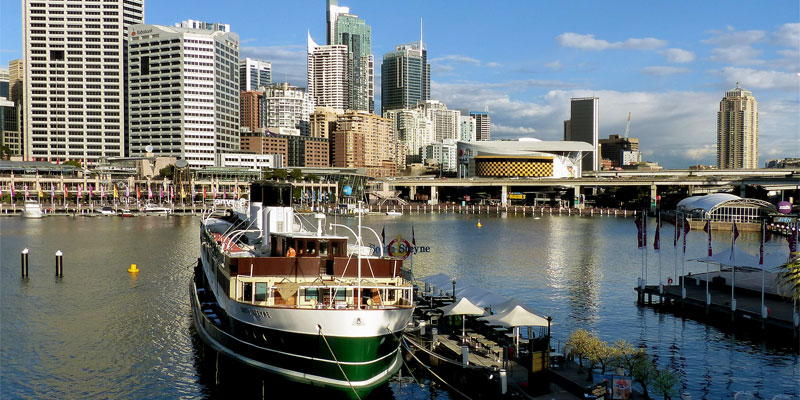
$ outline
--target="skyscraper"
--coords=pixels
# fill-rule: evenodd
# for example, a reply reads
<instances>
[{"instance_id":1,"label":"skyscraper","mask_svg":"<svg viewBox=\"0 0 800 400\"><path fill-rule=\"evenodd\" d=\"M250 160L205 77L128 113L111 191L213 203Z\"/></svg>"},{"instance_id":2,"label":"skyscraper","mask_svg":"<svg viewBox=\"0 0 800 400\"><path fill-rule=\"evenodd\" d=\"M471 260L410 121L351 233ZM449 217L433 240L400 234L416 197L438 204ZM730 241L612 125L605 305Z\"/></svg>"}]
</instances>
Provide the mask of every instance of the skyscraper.
<instances>
[{"instance_id":1,"label":"skyscraper","mask_svg":"<svg viewBox=\"0 0 800 400\"><path fill-rule=\"evenodd\" d=\"M717 167L724 169L753 169L758 168L758 104L752 93L741 88L738 82L736 88L727 91L725 97L721 100L718 114L717 129Z\"/></svg>"},{"instance_id":2,"label":"skyscraper","mask_svg":"<svg viewBox=\"0 0 800 400\"><path fill-rule=\"evenodd\" d=\"M599 155L598 151L599 129L599 98L595 97L588 97L584 98L571 98L571 110L569 123L565 123L565 140L589 142L594 148L591 154L584 156L582 163L582 170L586 171L599 170ZM569 130L566 129L568 124Z\"/></svg>"},{"instance_id":3,"label":"skyscraper","mask_svg":"<svg viewBox=\"0 0 800 400\"><path fill-rule=\"evenodd\" d=\"M320 46L315 43L309 33L308 38L307 63L307 76L308 92L317 107L330 107L341 112L347 109L349 105L348 88L349 83L348 64L348 47L343 45L334 45Z\"/></svg>"},{"instance_id":4,"label":"skyscraper","mask_svg":"<svg viewBox=\"0 0 800 400\"><path fill-rule=\"evenodd\" d=\"M290 85L286 83L277 83L264 87L263 96L260 103L260 126L267 128L281 128L285 131L290 131L298 135L309 136L309 115L314 112L314 102L304 88Z\"/></svg>"},{"instance_id":5,"label":"skyscraper","mask_svg":"<svg viewBox=\"0 0 800 400\"><path fill-rule=\"evenodd\" d=\"M251 58L247 58L239 61L240 87L240 91L251 91L258 90L262 86L266 86L271 84L271 63L264 61Z\"/></svg>"},{"instance_id":6,"label":"skyscraper","mask_svg":"<svg viewBox=\"0 0 800 400\"><path fill-rule=\"evenodd\" d=\"M414 108L418 101L425 101L430 99L430 66L427 62L427 52L422 41L396 46L394 51L385 54L381 68L382 75L381 79L382 89L381 95L382 105L381 109L384 114L387 110Z\"/></svg>"},{"instance_id":7,"label":"skyscraper","mask_svg":"<svg viewBox=\"0 0 800 400\"><path fill-rule=\"evenodd\" d=\"M186 159L192 167L214 166L218 154L238 151L240 147L239 133L240 119L239 75L238 66L239 58L238 35L220 30L184 28L142 24L131 26L128 75L130 80L130 155L135 156L144 155L146 146L152 145L156 154Z\"/></svg>"},{"instance_id":8,"label":"skyscraper","mask_svg":"<svg viewBox=\"0 0 800 400\"><path fill-rule=\"evenodd\" d=\"M127 33L131 25L143 22L144 0L104 1L73 1L23 2L23 54L25 61L24 93L25 111L25 156L38 159L85 160L90 164L96 163L100 157L124 156L125 152L126 118L126 59Z\"/></svg>"},{"instance_id":9,"label":"skyscraper","mask_svg":"<svg viewBox=\"0 0 800 400\"><path fill-rule=\"evenodd\" d=\"M349 13L349 8L342 6L338 6L338 0L326 0L326 20L327 24L326 37L326 44L329 45L335 44L335 25L338 15L343 14Z\"/></svg>"},{"instance_id":10,"label":"skyscraper","mask_svg":"<svg viewBox=\"0 0 800 400\"><path fill-rule=\"evenodd\" d=\"M460 138L461 113L457 110L449 110L445 104L437 100L429 100L418 103L417 108L423 111L428 119L432 121L434 125L434 135L431 141L442 142L447 139L452 139L456 140Z\"/></svg>"},{"instance_id":11,"label":"skyscraper","mask_svg":"<svg viewBox=\"0 0 800 400\"><path fill-rule=\"evenodd\" d=\"M206 30L226 32L230 32L230 24L214 23L210 23L202 21L193 20L189 19L190 20L183 21L179 23L175 23L174 26L183 28L199 30Z\"/></svg>"},{"instance_id":12,"label":"skyscraper","mask_svg":"<svg viewBox=\"0 0 800 400\"><path fill-rule=\"evenodd\" d=\"M347 46L348 52L348 109L374 112L374 61L371 51L371 27L363 20L352 14L346 13L338 15L335 22L334 39L334 44Z\"/></svg>"},{"instance_id":13,"label":"skyscraper","mask_svg":"<svg viewBox=\"0 0 800 400\"><path fill-rule=\"evenodd\" d=\"M424 150L427 145L433 142L434 138L434 124L432 120L426 117L424 109L399 109L389 110L384 113L384 117L392 120L392 131L396 139L405 149L406 163L421 163Z\"/></svg>"},{"instance_id":14,"label":"skyscraper","mask_svg":"<svg viewBox=\"0 0 800 400\"><path fill-rule=\"evenodd\" d=\"M469 114L470 116L475 118L475 136L477 141L489 141L491 137L491 126L490 117L488 111L471 111Z\"/></svg>"}]
</instances>

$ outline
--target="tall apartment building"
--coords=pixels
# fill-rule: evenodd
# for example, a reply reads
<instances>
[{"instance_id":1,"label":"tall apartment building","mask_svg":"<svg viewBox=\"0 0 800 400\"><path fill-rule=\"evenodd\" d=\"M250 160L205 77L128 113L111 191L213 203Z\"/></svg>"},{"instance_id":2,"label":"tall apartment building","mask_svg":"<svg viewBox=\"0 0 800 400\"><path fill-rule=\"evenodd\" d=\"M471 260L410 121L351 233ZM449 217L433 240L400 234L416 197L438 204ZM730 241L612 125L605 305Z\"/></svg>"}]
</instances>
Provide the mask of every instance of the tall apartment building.
<instances>
[{"instance_id":1,"label":"tall apartment building","mask_svg":"<svg viewBox=\"0 0 800 400\"><path fill-rule=\"evenodd\" d=\"M601 158L610 160L613 167L621 167L631 163L631 158L635 159L639 157L639 138L626 138L619 135L609 135L609 139L600 139L599 141ZM628 159L627 164L625 161L626 155Z\"/></svg>"},{"instance_id":2,"label":"tall apartment building","mask_svg":"<svg viewBox=\"0 0 800 400\"><path fill-rule=\"evenodd\" d=\"M17 59L9 61L9 100L13 101L20 106L21 106L24 93L24 63L22 59Z\"/></svg>"},{"instance_id":3,"label":"tall apartment building","mask_svg":"<svg viewBox=\"0 0 800 400\"><path fill-rule=\"evenodd\" d=\"M379 177L392 176L396 174L397 166L394 158L397 153L396 145L392 139L391 120L365 112L348 111L340 116L335 130L330 138L331 154L331 162L333 167L350 168L366 168L368 177Z\"/></svg>"},{"instance_id":4,"label":"tall apartment building","mask_svg":"<svg viewBox=\"0 0 800 400\"><path fill-rule=\"evenodd\" d=\"M433 141L437 142L441 142L447 139L458 139L460 136L460 119L461 115L458 110L448 110L446 105L437 100L428 100L423 102L418 103L417 108L423 110L425 114L434 124L434 134Z\"/></svg>"},{"instance_id":5,"label":"tall apartment building","mask_svg":"<svg viewBox=\"0 0 800 400\"><path fill-rule=\"evenodd\" d=\"M316 107L313 113L312 112L309 116L310 137L329 138L332 132L336 130L336 125L339 113L335 109L328 107Z\"/></svg>"},{"instance_id":6,"label":"tall apartment building","mask_svg":"<svg viewBox=\"0 0 800 400\"><path fill-rule=\"evenodd\" d=\"M332 45L320 46L315 43L309 33L308 37L307 58L307 78L308 92L317 107L330 107L341 112L348 109L350 103L349 96L349 79L348 66L349 52L347 46L341 45Z\"/></svg>"},{"instance_id":7,"label":"tall apartment building","mask_svg":"<svg viewBox=\"0 0 800 400\"><path fill-rule=\"evenodd\" d=\"M25 124L24 109L24 93L25 89L24 80L25 75L24 68L24 62L21 58L9 61L9 100L13 102L16 110L15 131L7 126L0 145L8 146L11 150L11 154L17 156L22 156L24 151Z\"/></svg>"},{"instance_id":8,"label":"tall apartment building","mask_svg":"<svg viewBox=\"0 0 800 400\"><path fill-rule=\"evenodd\" d=\"M477 126L475 117L471 116L460 116L460 129L459 136L458 140L463 141L469 142L478 140L476 134Z\"/></svg>"},{"instance_id":9,"label":"tall apartment building","mask_svg":"<svg viewBox=\"0 0 800 400\"><path fill-rule=\"evenodd\" d=\"M20 155L22 150L22 141L19 124L19 106L12 101L8 100L4 97L0 97L0 146L7 146L12 155Z\"/></svg>"},{"instance_id":10,"label":"tall apartment building","mask_svg":"<svg viewBox=\"0 0 800 400\"><path fill-rule=\"evenodd\" d=\"M599 114L599 98L595 97L589 97L585 98L571 98L571 107L570 120L564 122L564 140L569 141L581 141L589 143L594 147L592 154L586 155L582 161L582 171L599 170L600 160L598 148Z\"/></svg>"},{"instance_id":11,"label":"tall apartment building","mask_svg":"<svg viewBox=\"0 0 800 400\"><path fill-rule=\"evenodd\" d=\"M335 44L335 26L337 18L341 14L349 14L349 8L344 6L338 6L338 0L326 0L326 21L327 25L326 34L326 44L329 45Z\"/></svg>"},{"instance_id":12,"label":"tall apartment building","mask_svg":"<svg viewBox=\"0 0 800 400\"><path fill-rule=\"evenodd\" d=\"M256 132L259 127L265 127L260 123L261 117L261 109L260 105L263 99L264 93L259 91L242 91L240 94L240 129L245 128L251 132Z\"/></svg>"},{"instance_id":13,"label":"tall apartment building","mask_svg":"<svg viewBox=\"0 0 800 400\"><path fill-rule=\"evenodd\" d=\"M330 152L328 139L304 136L273 134L257 134L246 134L241 137L242 151L263 154L278 154L286 161L286 165L290 167L330 167L329 156Z\"/></svg>"},{"instance_id":14,"label":"tall apartment building","mask_svg":"<svg viewBox=\"0 0 800 400\"><path fill-rule=\"evenodd\" d=\"M143 22L144 0L119 0L113 1L87 0L68 0L64 1L23 1L23 50L25 70L24 85L25 134L24 157L53 160L80 159L94 165L101 157L125 156L126 112L126 58L127 34L130 26Z\"/></svg>"},{"instance_id":15,"label":"tall apartment building","mask_svg":"<svg viewBox=\"0 0 800 400\"><path fill-rule=\"evenodd\" d=\"M480 141L491 141L491 126L490 117L488 111L472 111L468 114L475 119L476 131L475 140Z\"/></svg>"},{"instance_id":16,"label":"tall apartment building","mask_svg":"<svg viewBox=\"0 0 800 400\"><path fill-rule=\"evenodd\" d=\"M382 87L381 98L382 103L381 109L384 114L387 110L412 108L420 101L430 100L430 66L427 62L427 51L422 41L396 46L394 51L385 54L381 68L381 83Z\"/></svg>"},{"instance_id":17,"label":"tall apartment building","mask_svg":"<svg viewBox=\"0 0 800 400\"><path fill-rule=\"evenodd\" d=\"M240 76L239 80L240 84L240 91L252 91L259 90L261 86L266 86L272 84L272 71L271 62L268 62L251 58L247 58L239 61L239 72Z\"/></svg>"},{"instance_id":18,"label":"tall apartment building","mask_svg":"<svg viewBox=\"0 0 800 400\"><path fill-rule=\"evenodd\" d=\"M260 126L267 128L283 128L295 130L298 135L309 136L309 115L314 112L314 102L304 88L290 85L287 83L279 83L270 85L263 87L263 94L260 105Z\"/></svg>"},{"instance_id":19,"label":"tall apartment building","mask_svg":"<svg viewBox=\"0 0 800 400\"><path fill-rule=\"evenodd\" d=\"M424 110L420 109L397 109L385 111L384 117L392 120L392 130L394 134L394 138L405 148L406 159L405 160L406 164L423 162L425 147L434 141L435 130L433 121L426 116Z\"/></svg>"},{"instance_id":20,"label":"tall apartment building","mask_svg":"<svg viewBox=\"0 0 800 400\"><path fill-rule=\"evenodd\" d=\"M721 100L718 114L717 129L717 167L723 169L758 169L758 105L756 99L752 96L752 92L742 89L737 81L736 88L727 91L725 97Z\"/></svg>"},{"instance_id":21,"label":"tall apartment building","mask_svg":"<svg viewBox=\"0 0 800 400\"><path fill-rule=\"evenodd\" d=\"M131 27L128 72L130 83L130 152L132 156L144 156L146 146L152 145L156 154L186 159L192 167L214 166L218 153L239 151L240 106L238 65L239 57L238 34L218 30L185 28L143 24Z\"/></svg>"},{"instance_id":22,"label":"tall apartment building","mask_svg":"<svg viewBox=\"0 0 800 400\"><path fill-rule=\"evenodd\" d=\"M0 96L7 99L10 97L9 92L10 83L9 82L10 79L9 70L5 68L0 68Z\"/></svg>"},{"instance_id":23,"label":"tall apartment building","mask_svg":"<svg viewBox=\"0 0 800 400\"><path fill-rule=\"evenodd\" d=\"M371 27L355 15L347 13L338 15L335 22L334 36L335 40L333 44L347 46L348 52L348 109L374 112L374 59L371 53Z\"/></svg>"}]
</instances>

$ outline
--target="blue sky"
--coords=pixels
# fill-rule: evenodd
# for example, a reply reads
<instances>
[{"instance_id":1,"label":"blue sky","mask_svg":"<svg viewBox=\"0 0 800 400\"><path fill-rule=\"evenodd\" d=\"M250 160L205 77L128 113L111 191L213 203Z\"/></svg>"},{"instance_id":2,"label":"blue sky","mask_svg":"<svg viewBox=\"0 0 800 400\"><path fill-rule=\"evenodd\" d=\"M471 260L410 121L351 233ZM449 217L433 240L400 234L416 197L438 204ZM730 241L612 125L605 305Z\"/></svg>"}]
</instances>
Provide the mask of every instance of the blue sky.
<instances>
[{"instance_id":1,"label":"blue sky","mask_svg":"<svg viewBox=\"0 0 800 400\"><path fill-rule=\"evenodd\" d=\"M696 164L715 164L716 148L716 111L724 93L739 81L759 100L760 124L759 165L772 158L800 157L800 4L797 0L761 2L743 1L710 2L574 1L545 2L523 1L480 2L339 0L372 26L372 51L376 58L376 86L380 89L380 59L397 44L419 40L419 21L424 19L424 38L432 68L432 97L464 111L489 107L493 122L492 138L536 137L546 141L562 139L562 121L569 118L569 98L593 95L600 97L600 138L624 131L627 114L631 111L631 137L639 137L645 160L656 161L669 168L682 168ZM187 18L228 23L241 39L241 55L262 58L273 62L273 80L305 85L305 49L307 28L318 43L325 41L325 4L323 0L279 2L233 0L225 1L150 0L145 3L145 23L170 24ZM2 0L0 11L0 65L21 56L20 1Z\"/></svg>"}]
</instances>

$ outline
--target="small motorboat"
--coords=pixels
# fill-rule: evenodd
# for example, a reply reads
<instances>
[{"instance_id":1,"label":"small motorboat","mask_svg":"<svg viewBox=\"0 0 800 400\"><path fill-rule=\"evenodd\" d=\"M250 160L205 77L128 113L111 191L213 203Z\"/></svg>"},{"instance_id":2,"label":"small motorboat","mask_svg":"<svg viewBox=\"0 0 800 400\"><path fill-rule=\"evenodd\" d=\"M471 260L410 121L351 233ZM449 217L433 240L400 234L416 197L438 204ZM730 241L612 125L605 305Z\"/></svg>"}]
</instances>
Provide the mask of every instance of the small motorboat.
<instances>
[{"instance_id":1,"label":"small motorboat","mask_svg":"<svg viewBox=\"0 0 800 400\"><path fill-rule=\"evenodd\" d=\"M33 218L37 219L45 217L41 207L41 205L35 200L25 200L24 207L22 216L25 218Z\"/></svg>"},{"instance_id":2,"label":"small motorboat","mask_svg":"<svg viewBox=\"0 0 800 400\"><path fill-rule=\"evenodd\" d=\"M386 212L386 215L391 216L401 216L403 215L402 212L400 212L395 210L391 210Z\"/></svg>"},{"instance_id":3,"label":"small motorboat","mask_svg":"<svg viewBox=\"0 0 800 400\"><path fill-rule=\"evenodd\" d=\"M171 213L171 209L153 204L147 204L142 210L142 212L146 214L163 215L168 215Z\"/></svg>"},{"instance_id":4,"label":"small motorboat","mask_svg":"<svg viewBox=\"0 0 800 400\"><path fill-rule=\"evenodd\" d=\"M121 209L118 215L122 217L129 218L127 217L132 217L135 215L128 209Z\"/></svg>"},{"instance_id":5,"label":"small motorboat","mask_svg":"<svg viewBox=\"0 0 800 400\"><path fill-rule=\"evenodd\" d=\"M99 213L102 215L114 215L117 213L116 212L112 207L108 206L103 206L100 210L99 208Z\"/></svg>"}]
</instances>

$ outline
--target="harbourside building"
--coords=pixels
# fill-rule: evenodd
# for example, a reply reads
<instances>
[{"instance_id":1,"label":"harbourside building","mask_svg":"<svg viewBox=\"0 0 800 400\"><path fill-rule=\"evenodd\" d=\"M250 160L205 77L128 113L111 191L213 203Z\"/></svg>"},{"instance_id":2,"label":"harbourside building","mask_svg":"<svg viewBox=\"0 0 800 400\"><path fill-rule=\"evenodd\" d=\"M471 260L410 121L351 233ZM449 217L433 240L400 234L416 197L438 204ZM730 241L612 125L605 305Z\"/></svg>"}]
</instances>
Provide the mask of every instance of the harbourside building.
<instances>
[{"instance_id":1,"label":"harbourside building","mask_svg":"<svg viewBox=\"0 0 800 400\"><path fill-rule=\"evenodd\" d=\"M330 167L329 156L330 151L328 139L296 135L285 135L266 132L244 133L241 138L241 144L242 152L246 152L258 154L269 154L280 155L284 161L284 166L295 167Z\"/></svg>"},{"instance_id":2,"label":"harbourside building","mask_svg":"<svg viewBox=\"0 0 800 400\"><path fill-rule=\"evenodd\" d=\"M218 31L227 33L231 31L229 24L217 23L212 23L201 21L189 19L178 23L175 23L175 27L199 30Z\"/></svg>"},{"instance_id":3,"label":"harbourside building","mask_svg":"<svg viewBox=\"0 0 800 400\"><path fill-rule=\"evenodd\" d=\"M348 72L349 52L348 47L343 45L332 45L318 46L308 33L307 60L307 75L308 93L317 107L330 107L339 112L343 112L350 106L349 92L350 76Z\"/></svg>"},{"instance_id":4,"label":"harbourside building","mask_svg":"<svg viewBox=\"0 0 800 400\"><path fill-rule=\"evenodd\" d=\"M12 156L20 156L22 147L22 141L19 124L19 107L12 101L8 100L0 96L0 146L8 147Z\"/></svg>"},{"instance_id":5,"label":"harbourside building","mask_svg":"<svg viewBox=\"0 0 800 400\"><path fill-rule=\"evenodd\" d=\"M448 110L446 105L437 100L428 100L417 103L417 108L423 111L428 119L432 121L434 125L434 134L433 141L441 142L447 139L458 139L460 135L460 131L461 113L457 110Z\"/></svg>"},{"instance_id":6,"label":"harbourside building","mask_svg":"<svg viewBox=\"0 0 800 400\"><path fill-rule=\"evenodd\" d=\"M535 139L462 142L457 142L458 166L458 176L462 178L475 177L499 177L503 178L524 177L577 178L582 177L581 170L581 160L585 153L593 151L593 147L587 143L579 141L542 141Z\"/></svg>"},{"instance_id":7,"label":"harbourside building","mask_svg":"<svg viewBox=\"0 0 800 400\"><path fill-rule=\"evenodd\" d=\"M621 167L640 162L641 158L639 151L639 138L626 138L616 134L610 135L608 139L600 139L599 141L601 158L611 160L611 167Z\"/></svg>"},{"instance_id":8,"label":"harbourside building","mask_svg":"<svg viewBox=\"0 0 800 400\"><path fill-rule=\"evenodd\" d=\"M10 80L9 69L4 68L0 68L0 97L9 98L10 96Z\"/></svg>"},{"instance_id":9,"label":"harbourside building","mask_svg":"<svg viewBox=\"0 0 800 400\"><path fill-rule=\"evenodd\" d=\"M126 149L126 50L130 26L144 22L144 0L127 0L114 2L22 2L24 74L24 94L25 126L24 157L38 160L84 160L92 166L102 157L124 156Z\"/></svg>"},{"instance_id":10,"label":"harbourside building","mask_svg":"<svg viewBox=\"0 0 800 400\"><path fill-rule=\"evenodd\" d=\"M251 58L246 58L239 61L239 73L240 91L252 91L259 90L260 87L270 85L272 82L272 67L270 62L260 60Z\"/></svg>"},{"instance_id":11,"label":"harbourside building","mask_svg":"<svg viewBox=\"0 0 800 400\"><path fill-rule=\"evenodd\" d=\"M477 128L476 121L475 117L471 116L465 116L461 115L460 118L460 125L459 140L468 142L477 140L476 132Z\"/></svg>"},{"instance_id":12,"label":"harbourside building","mask_svg":"<svg viewBox=\"0 0 800 400\"><path fill-rule=\"evenodd\" d=\"M296 130L299 135L308 136L310 132L309 125L309 117L314 111L314 103L311 97L304 88L290 85L286 83L278 83L262 87L263 95L260 100L260 117L259 126L267 128L286 128Z\"/></svg>"},{"instance_id":13,"label":"harbourside building","mask_svg":"<svg viewBox=\"0 0 800 400\"><path fill-rule=\"evenodd\" d=\"M24 81L25 73L24 62L21 58L9 61L9 99L14 103L17 112L16 119L16 124L18 131L16 138L12 138L12 134L6 134L7 141L4 139L0 145L8 145L11 150L11 154L15 156L22 156L24 151L25 125L24 102L24 96L25 88Z\"/></svg>"},{"instance_id":14,"label":"harbourside building","mask_svg":"<svg viewBox=\"0 0 800 400\"><path fill-rule=\"evenodd\" d=\"M240 128L245 128L254 133L259 127L265 126L261 122L262 115L260 106L263 100L264 93L257 91L244 91L240 93Z\"/></svg>"},{"instance_id":15,"label":"harbourside building","mask_svg":"<svg viewBox=\"0 0 800 400\"><path fill-rule=\"evenodd\" d=\"M475 119L475 140L480 141L487 141L491 140L491 122L490 117L488 111L472 111L468 114Z\"/></svg>"},{"instance_id":16,"label":"harbourside building","mask_svg":"<svg viewBox=\"0 0 800 400\"><path fill-rule=\"evenodd\" d=\"M425 114L423 110L419 109L396 109L386 111L384 117L390 119L395 140L404 148L405 158L405 164L419 163L423 162L425 147L434 141L434 124Z\"/></svg>"},{"instance_id":17,"label":"harbourside building","mask_svg":"<svg viewBox=\"0 0 800 400\"><path fill-rule=\"evenodd\" d=\"M395 46L395 50L384 55L381 67L381 83L382 87L381 98L381 109L384 116L388 110L413 108L419 101L425 101L430 99L430 66L427 62L427 52L423 42L423 41Z\"/></svg>"},{"instance_id":18,"label":"harbourside building","mask_svg":"<svg viewBox=\"0 0 800 400\"><path fill-rule=\"evenodd\" d=\"M155 154L186 159L191 167L209 167L215 165L218 153L239 152L240 107L238 63L239 59L238 35L220 30L196 29L143 24L131 26L128 75L130 80L130 152L132 156L142 156L151 145Z\"/></svg>"},{"instance_id":19,"label":"harbourside building","mask_svg":"<svg viewBox=\"0 0 800 400\"><path fill-rule=\"evenodd\" d=\"M336 124L338 120L338 115L342 113L330 107L316 107L313 113L309 115L310 136L321 138L328 138L332 132L336 130Z\"/></svg>"},{"instance_id":20,"label":"harbourside building","mask_svg":"<svg viewBox=\"0 0 800 400\"><path fill-rule=\"evenodd\" d=\"M457 140L448 139L442 142L435 142L430 144L425 147L425 160L433 160L438 164L440 173L453 173L457 171L458 164L457 151Z\"/></svg>"},{"instance_id":21,"label":"harbourside building","mask_svg":"<svg viewBox=\"0 0 800 400\"><path fill-rule=\"evenodd\" d=\"M727 91L725 97L721 100L718 114L717 129L717 166L721 169L758 169L758 104L751 92L741 88L737 82L736 88Z\"/></svg>"},{"instance_id":22,"label":"harbourside building","mask_svg":"<svg viewBox=\"0 0 800 400\"><path fill-rule=\"evenodd\" d=\"M595 97L588 97L584 98L572 98L570 105L570 120L564 122L564 141L581 141L591 144L595 149L582 160L582 170L587 171L594 171L599 170L600 162L600 155L598 150L599 140L599 98Z\"/></svg>"},{"instance_id":23,"label":"harbourside building","mask_svg":"<svg viewBox=\"0 0 800 400\"><path fill-rule=\"evenodd\" d=\"M361 111L348 111L339 117L336 130L332 134L330 139L331 153L331 166L343 168L365 168L369 177L384 177L396 175L397 170L397 163L395 157L397 153L396 144L392 139L391 120L376 115Z\"/></svg>"},{"instance_id":24,"label":"harbourside building","mask_svg":"<svg viewBox=\"0 0 800 400\"><path fill-rule=\"evenodd\" d=\"M284 167L284 156L279 154L262 154L243 152L235 153L221 153L217 155L218 158L217 163L220 167L235 168L246 168L252 170L259 170L267 168L271 169Z\"/></svg>"}]
</instances>

